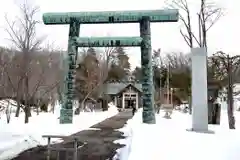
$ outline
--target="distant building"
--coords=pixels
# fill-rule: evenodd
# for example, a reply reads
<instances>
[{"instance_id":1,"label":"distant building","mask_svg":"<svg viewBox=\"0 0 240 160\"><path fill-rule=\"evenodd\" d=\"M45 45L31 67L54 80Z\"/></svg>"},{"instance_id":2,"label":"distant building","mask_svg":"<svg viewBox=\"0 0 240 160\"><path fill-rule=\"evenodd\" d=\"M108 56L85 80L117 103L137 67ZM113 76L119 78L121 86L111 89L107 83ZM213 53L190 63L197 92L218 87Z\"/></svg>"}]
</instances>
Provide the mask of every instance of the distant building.
<instances>
[{"instance_id":1,"label":"distant building","mask_svg":"<svg viewBox=\"0 0 240 160\"><path fill-rule=\"evenodd\" d=\"M111 100L113 101L115 106L116 106L120 109L129 109L133 107L134 105L137 109L138 108L142 107L142 98L141 100L142 92L142 87L140 83L135 83L130 81L123 82L117 81L113 81L111 82L105 83L104 92L104 94L110 96Z\"/></svg>"}]
</instances>

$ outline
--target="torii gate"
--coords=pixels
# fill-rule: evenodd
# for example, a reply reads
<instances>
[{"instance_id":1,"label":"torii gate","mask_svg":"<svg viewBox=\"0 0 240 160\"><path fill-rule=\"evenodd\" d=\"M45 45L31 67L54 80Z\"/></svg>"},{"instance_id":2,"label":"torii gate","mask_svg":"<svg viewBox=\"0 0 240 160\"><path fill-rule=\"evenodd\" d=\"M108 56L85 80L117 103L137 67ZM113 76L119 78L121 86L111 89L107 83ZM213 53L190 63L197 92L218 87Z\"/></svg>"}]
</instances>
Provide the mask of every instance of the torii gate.
<instances>
[{"instance_id":1,"label":"torii gate","mask_svg":"<svg viewBox=\"0 0 240 160\"><path fill-rule=\"evenodd\" d=\"M143 98L143 123L153 124L156 123L155 117L154 104L154 87L153 82L152 59L152 55L150 26L150 22L177 22L179 18L179 14L178 10L174 9L168 9L166 10L150 10L128 11L117 11L95 12L78 12L56 13L44 13L43 18L44 24L49 25L63 25L68 24L70 25L69 29L68 50L68 61L69 66L65 80L65 91L64 102L60 112L60 123L72 123L73 111L73 97L75 86L74 87L76 63L76 58L78 47L115 47L119 46L126 47L140 47L141 51L142 81L142 85L143 95L142 100ZM85 24L102 24L105 23L111 24L116 23L140 23L140 37L90 37L92 38L84 37L79 37L80 25Z\"/></svg>"}]
</instances>

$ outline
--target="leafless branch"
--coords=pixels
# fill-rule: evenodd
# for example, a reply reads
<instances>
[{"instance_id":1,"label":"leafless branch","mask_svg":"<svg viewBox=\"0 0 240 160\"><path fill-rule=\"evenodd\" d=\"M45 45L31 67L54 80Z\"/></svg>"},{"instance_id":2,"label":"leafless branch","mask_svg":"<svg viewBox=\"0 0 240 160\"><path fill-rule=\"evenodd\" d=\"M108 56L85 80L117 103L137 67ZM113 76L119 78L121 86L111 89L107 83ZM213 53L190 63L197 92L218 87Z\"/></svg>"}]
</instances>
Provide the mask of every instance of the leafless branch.
<instances>
[{"instance_id":1,"label":"leafless branch","mask_svg":"<svg viewBox=\"0 0 240 160\"><path fill-rule=\"evenodd\" d=\"M181 13L179 18L183 25L185 29L186 30L180 29L180 33L182 36L187 45L191 48L193 48L194 42L195 41L199 47L203 47L203 46L207 48L207 31L222 17L223 13L223 9L219 7L214 3L210 1L211 2L207 2L207 0L201 0L199 13L197 13L198 23L198 33L193 33L192 26L191 16L190 15L191 11L188 5L188 4L187 0L170 0L170 4L168 1L167 5L172 8L176 8L180 10L180 14ZM198 39L197 37L198 34Z\"/></svg>"}]
</instances>

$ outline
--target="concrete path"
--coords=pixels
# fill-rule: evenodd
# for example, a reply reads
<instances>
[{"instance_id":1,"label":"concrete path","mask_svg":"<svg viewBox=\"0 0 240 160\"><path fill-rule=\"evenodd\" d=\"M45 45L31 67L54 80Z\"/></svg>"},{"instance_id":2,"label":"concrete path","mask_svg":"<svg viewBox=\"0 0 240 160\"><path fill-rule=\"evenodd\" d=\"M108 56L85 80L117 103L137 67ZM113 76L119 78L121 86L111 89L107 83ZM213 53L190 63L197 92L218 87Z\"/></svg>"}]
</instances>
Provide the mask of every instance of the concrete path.
<instances>
[{"instance_id":1,"label":"concrete path","mask_svg":"<svg viewBox=\"0 0 240 160\"><path fill-rule=\"evenodd\" d=\"M73 136L78 136L80 141L79 145L81 145L85 142L86 143L83 147L79 149L78 154L78 160L111 160L116 153L116 150L124 146L125 145L116 144L112 142L119 139L123 139L124 137L122 132L116 131L116 129L122 128L128 119L132 118L131 111L120 112L120 113L97 124L93 125L90 129L81 131L77 133L73 134ZM42 147L37 147L26 151L22 153L17 157L12 160L46 160L46 146L40 146ZM73 141L65 141L61 143L52 145L55 147L63 146L66 147L73 147ZM65 158L68 154L70 157L72 153L68 153L61 151L59 155L59 160L73 160ZM57 154L53 151L51 155L51 160L57 160Z\"/></svg>"}]
</instances>

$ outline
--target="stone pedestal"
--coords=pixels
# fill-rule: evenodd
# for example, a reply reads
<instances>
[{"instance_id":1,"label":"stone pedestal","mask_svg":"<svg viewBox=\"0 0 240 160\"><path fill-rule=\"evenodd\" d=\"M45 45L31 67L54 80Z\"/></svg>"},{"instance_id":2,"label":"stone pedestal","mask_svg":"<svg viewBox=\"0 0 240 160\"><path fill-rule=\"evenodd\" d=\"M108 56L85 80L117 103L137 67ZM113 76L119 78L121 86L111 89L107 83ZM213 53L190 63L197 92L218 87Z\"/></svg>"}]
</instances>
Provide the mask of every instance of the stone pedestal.
<instances>
[{"instance_id":1,"label":"stone pedestal","mask_svg":"<svg viewBox=\"0 0 240 160\"><path fill-rule=\"evenodd\" d=\"M220 117L221 109L221 105L217 103L215 103L218 97L218 95L220 87L218 82L216 81L209 81L208 84L208 124L220 124Z\"/></svg>"},{"instance_id":2,"label":"stone pedestal","mask_svg":"<svg viewBox=\"0 0 240 160\"><path fill-rule=\"evenodd\" d=\"M208 124L219 125L220 125L221 111L221 105L217 103L218 104L214 104L208 105Z\"/></svg>"},{"instance_id":3,"label":"stone pedestal","mask_svg":"<svg viewBox=\"0 0 240 160\"><path fill-rule=\"evenodd\" d=\"M192 68L192 130L198 132L204 132L208 131L208 97L207 91L208 93L207 84L207 53L205 48L193 48L191 52L192 52L191 58Z\"/></svg>"}]
</instances>

